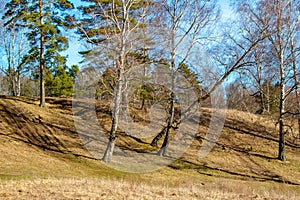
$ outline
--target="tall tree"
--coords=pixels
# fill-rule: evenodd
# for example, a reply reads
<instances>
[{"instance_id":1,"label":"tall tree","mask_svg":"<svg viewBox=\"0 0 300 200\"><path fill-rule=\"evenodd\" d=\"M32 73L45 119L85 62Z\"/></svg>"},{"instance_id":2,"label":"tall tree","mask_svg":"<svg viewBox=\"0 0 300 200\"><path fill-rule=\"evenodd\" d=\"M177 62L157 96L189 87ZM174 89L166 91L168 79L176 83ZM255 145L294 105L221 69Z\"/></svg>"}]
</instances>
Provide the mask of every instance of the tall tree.
<instances>
[{"instance_id":1,"label":"tall tree","mask_svg":"<svg viewBox=\"0 0 300 200\"><path fill-rule=\"evenodd\" d=\"M90 3L86 6L81 7L84 17L79 28L79 32L89 45L88 51L82 52L85 58L85 62L88 67L93 66L99 67L101 65L100 73L109 67L114 70L116 83L113 100L112 123L107 147L102 159L105 162L110 162L112 158L115 144L116 134L118 128L120 108L121 105L122 91L126 85L124 77L127 70L131 68L134 62L128 58L132 58L129 54L136 49L140 49L141 44L138 37L140 35L143 19L146 15L147 9L150 2L147 0L140 1L130 0L114 0L110 1L102 0L97 1L93 0L85 0L83 1Z\"/></svg>"},{"instance_id":2,"label":"tall tree","mask_svg":"<svg viewBox=\"0 0 300 200\"><path fill-rule=\"evenodd\" d=\"M9 79L9 94L16 96L20 96L21 91L20 84L21 84L20 77L23 72L23 68L26 63L22 60L24 56L27 52L28 47L28 43L26 40L26 29L23 24L14 19L7 25L7 20L3 17L4 20L0 22L1 31L0 29L1 40L0 43L3 48L1 48L6 61L2 63L1 69ZM4 7L1 8L1 13L5 13L5 9L4 6L5 4L4 1L0 4Z\"/></svg>"},{"instance_id":3,"label":"tall tree","mask_svg":"<svg viewBox=\"0 0 300 200\"><path fill-rule=\"evenodd\" d=\"M171 1L163 0L158 2L161 4L161 9L158 11L162 17L164 27L169 28L166 32L168 35L163 36L166 42L166 46L165 47L166 51L165 55L166 59L166 65L169 66L171 81L171 86L169 96L169 109L168 113L167 124L160 133L154 140L161 136L163 132L165 135L164 141L158 153L161 156L165 156L169 143L170 133L174 123L175 107L175 102L176 78L179 69L187 60L193 47L199 38L202 31L206 29L209 25L213 24L218 17L218 11L215 1L193 1L181 0ZM180 50L184 46L185 50Z\"/></svg>"},{"instance_id":4,"label":"tall tree","mask_svg":"<svg viewBox=\"0 0 300 200\"><path fill-rule=\"evenodd\" d=\"M43 6L43 0L39 0L38 6L39 10L39 26L42 28L38 31L40 31L40 44L39 57L39 61L40 79L40 107L44 107L45 105L45 85L44 70L45 60L44 56L45 46L44 41L45 43L45 31L43 27L44 25Z\"/></svg>"},{"instance_id":5,"label":"tall tree","mask_svg":"<svg viewBox=\"0 0 300 200\"><path fill-rule=\"evenodd\" d=\"M180 123L185 120L187 115L196 104L209 98L218 90L224 81L228 79L235 71L250 63L246 60L250 55L251 51L256 47L256 45L266 38L266 33L265 28L252 32L240 31L238 35L231 27L227 26L223 32L221 28L215 29L219 32L207 32L207 28L214 23L218 15L218 10L214 1L163 1L163 7L167 11L165 15L160 14L168 19L164 20L169 28L169 37L167 37L169 44L168 48L169 56L168 65L171 71L173 65L175 74L177 73L178 67L190 62L190 52L193 48L196 42L203 45L210 54L211 58L215 61L218 72L208 67L202 67L197 73L201 86L201 92L196 100L186 109L182 113L183 117L181 119L172 121L172 107L171 105L168 120L168 125L162 129L158 135L152 140L152 144L156 145L158 140L167 133L167 127L172 128L177 128ZM166 151L169 138L165 137L164 143L159 151L159 155L164 155ZM208 57L197 58L197 62L204 62L203 66L209 66ZM188 36L190 43L184 43L185 47L181 49L180 44ZM212 43L207 43L212 40L217 41ZM213 37L213 33L217 34ZM173 97L171 92L170 97ZM233 24L236 25L235 21Z\"/></svg>"},{"instance_id":6,"label":"tall tree","mask_svg":"<svg viewBox=\"0 0 300 200\"><path fill-rule=\"evenodd\" d=\"M293 76L295 85L295 89L296 107L296 113L298 124L298 136L300 139L300 90L300 79L299 81L300 74L299 63L297 68L297 55L295 49L294 43L292 40L291 47L292 60L293 72Z\"/></svg>"},{"instance_id":7,"label":"tall tree","mask_svg":"<svg viewBox=\"0 0 300 200\"><path fill-rule=\"evenodd\" d=\"M64 36L63 31L64 29L74 27L71 21L74 17L71 16L68 11L73 8L73 4L67 0L41 0L37 1L23 0L11 0L6 5L6 9L5 18L8 24L15 20L20 21L26 25L28 39L30 42L31 48L23 60L32 65L38 64L39 68L40 92L40 106L45 107L45 95L44 78L45 68L52 68L65 65L66 61L66 57L62 56L60 53L68 48L68 39Z\"/></svg>"},{"instance_id":8,"label":"tall tree","mask_svg":"<svg viewBox=\"0 0 300 200\"><path fill-rule=\"evenodd\" d=\"M266 30L268 34L267 42L268 41L266 48L270 49L268 56L272 58L269 64L275 67L275 72L280 89L280 94L278 98L279 103L278 107L279 113L278 121L279 129L279 140L278 159L284 161L286 160L285 149L285 135L287 131L285 127L286 126L284 117L287 114L286 109L286 100L295 88L295 83L292 76L288 76L293 72L292 63L299 55L299 53L293 55L291 46L293 39L299 37L299 19L298 14L300 10L300 6L298 1L290 0L261 0L251 3L246 3L242 2L239 4L240 12L249 19L251 20L252 27L255 29L259 29L262 27L267 27Z\"/></svg>"}]
</instances>

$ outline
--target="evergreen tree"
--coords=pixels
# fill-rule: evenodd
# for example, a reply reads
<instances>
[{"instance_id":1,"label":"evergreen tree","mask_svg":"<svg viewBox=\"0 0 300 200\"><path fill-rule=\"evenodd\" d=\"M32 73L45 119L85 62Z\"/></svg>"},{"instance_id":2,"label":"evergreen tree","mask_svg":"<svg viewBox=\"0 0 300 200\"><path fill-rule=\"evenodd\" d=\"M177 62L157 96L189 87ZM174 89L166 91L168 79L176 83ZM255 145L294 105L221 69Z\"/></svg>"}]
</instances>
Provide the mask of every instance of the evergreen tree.
<instances>
[{"instance_id":1,"label":"evergreen tree","mask_svg":"<svg viewBox=\"0 0 300 200\"><path fill-rule=\"evenodd\" d=\"M75 80L78 76L80 72L79 66L77 65L72 65L71 68L69 68L67 72L72 79L74 85Z\"/></svg>"},{"instance_id":2,"label":"evergreen tree","mask_svg":"<svg viewBox=\"0 0 300 200\"><path fill-rule=\"evenodd\" d=\"M63 33L64 29L73 27L72 22L73 18L68 11L74 7L70 1L66 0L38 0L40 1L32 0L11 0L6 6L6 12L4 17L9 25L10 21L16 20L23 24L28 29L27 35L31 45L29 52L24 58L24 63L25 61L33 66L39 66L40 94L40 106L45 107L45 90L44 86L45 80L44 74L47 68L54 68L60 66L65 66L66 61L66 57L61 55L60 53L68 48L68 38Z\"/></svg>"},{"instance_id":3,"label":"evergreen tree","mask_svg":"<svg viewBox=\"0 0 300 200\"><path fill-rule=\"evenodd\" d=\"M193 89L196 94L200 97L201 97L201 92L203 92L203 91L200 84L198 74L196 72L192 71L191 67L190 67L186 64L185 63L181 63L178 69L178 72L182 75L183 75L185 79L189 82L191 89Z\"/></svg>"},{"instance_id":4,"label":"evergreen tree","mask_svg":"<svg viewBox=\"0 0 300 200\"><path fill-rule=\"evenodd\" d=\"M52 72L47 73L45 79L45 83L47 90L46 94L50 96L58 96L56 97L65 96L72 96L73 92L73 79L66 69L60 66L58 67L57 67L55 71L51 73Z\"/></svg>"}]
</instances>

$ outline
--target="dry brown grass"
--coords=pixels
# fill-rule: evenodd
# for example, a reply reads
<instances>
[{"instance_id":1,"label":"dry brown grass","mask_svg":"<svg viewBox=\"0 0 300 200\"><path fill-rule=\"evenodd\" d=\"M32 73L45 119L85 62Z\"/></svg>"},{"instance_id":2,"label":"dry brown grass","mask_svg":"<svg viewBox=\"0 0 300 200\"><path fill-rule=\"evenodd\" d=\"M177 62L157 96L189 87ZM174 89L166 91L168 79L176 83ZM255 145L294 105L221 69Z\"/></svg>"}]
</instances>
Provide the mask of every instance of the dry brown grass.
<instances>
[{"instance_id":1,"label":"dry brown grass","mask_svg":"<svg viewBox=\"0 0 300 200\"><path fill-rule=\"evenodd\" d=\"M57 179L50 178L46 179L35 179L30 181L26 180L3 182L0 185L0 198L11 199L18 197L20 199L150 199L172 199L176 200L187 199L208 199L212 200L237 199L273 200L286 199L294 200L298 199L295 193L291 192L281 193L283 191L278 191L278 193L267 191L264 192L252 190L245 187L239 186L235 189L229 189L229 187L221 184L219 185L208 187L204 185L196 185L192 183L187 183L177 186L161 185L145 183L137 181L130 181L122 179L89 179L85 178L69 179ZM236 189L242 189L243 193L237 190Z\"/></svg>"},{"instance_id":2,"label":"dry brown grass","mask_svg":"<svg viewBox=\"0 0 300 200\"><path fill-rule=\"evenodd\" d=\"M178 160L170 166L154 172L145 174L130 174L113 170L102 163L93 159L89 153L83 148L81 139L77 134L74 125L70 99L48 99L46 108L38 108L38 101L24 98L0 98L0 199L108 199L299 199L300 195L300 161L300 147L299 141L293 141L288 137L287 156L288 162L281 162L276 160L277 148L277 134L269 118L236 111L227 111L226 123L219 141L211 153L201 160L198 156L198 151L208 128L210 109L203 109L199 126L198 136L185 154ZM142 143L134 138L121 134L118 140L118 145L134 148L141 151L152 151L156 149L146 143ZM100 102L103 108L99 109L98 116L104 129L109 129L110 121L107 108ZM136 115L143 116L136 111ZM144 141L150 142L151 138ZM91 128L87 125L87 131Z\"/></svg>"}]
</instances>

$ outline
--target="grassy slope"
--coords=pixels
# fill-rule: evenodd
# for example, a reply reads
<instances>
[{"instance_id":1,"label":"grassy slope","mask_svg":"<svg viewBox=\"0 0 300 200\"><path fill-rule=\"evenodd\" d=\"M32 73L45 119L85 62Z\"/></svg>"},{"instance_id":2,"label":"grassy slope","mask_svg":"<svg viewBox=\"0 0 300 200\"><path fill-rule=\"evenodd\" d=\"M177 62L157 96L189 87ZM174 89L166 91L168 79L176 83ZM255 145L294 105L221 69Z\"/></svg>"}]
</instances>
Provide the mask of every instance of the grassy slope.
<instances>
[{"instance_id":1,"label":"grassy slope","mask_svg":"<svg viewBox=\"0 0 300 200\"><path fill-rule=\"evenodd\" d=\"M201 121L198 135L186 154L170 166L152 173L144 174L129 174L113 170L107 167L102 163L93 159L89 153L82 147L82 142L78 136L74 126L70 100L62 99L48 99L47 108L40 109L37 105L37 101L30 99L1 97L0 105L0 198L21 195L25 198L37 197L68 198L82 197L117 198L133 199L137 198L154 199L158 197L162 199L222 199L226 198L231 199L297 199L300 195L300 162L300 143L288 134L287 157L288 161L284 163L276 160L277 146L277 137L275 128L267 118L236 111L228 111L226 123L218 144L208 156L202 159L198 158L197 153L207 129L209 122L209 109L202 109ZM118 144L133 146L142 150L153 148L148 145L143 144L127 136L118 137ZM98 114L108 127L110 122L104 108L100 108ZM110 189L113 184L115 190Z\"/></svg>"}]
</instances>

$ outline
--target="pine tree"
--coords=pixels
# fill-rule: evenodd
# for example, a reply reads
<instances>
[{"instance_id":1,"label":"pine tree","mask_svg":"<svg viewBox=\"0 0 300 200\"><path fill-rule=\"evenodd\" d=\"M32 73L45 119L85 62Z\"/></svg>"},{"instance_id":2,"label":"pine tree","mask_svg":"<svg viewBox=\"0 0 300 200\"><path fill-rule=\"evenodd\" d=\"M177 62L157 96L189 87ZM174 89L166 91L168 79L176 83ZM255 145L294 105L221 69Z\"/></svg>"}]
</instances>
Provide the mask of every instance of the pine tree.
<instances>
[{"instance_id":1,"label":"pine tree","mask_svg":"<svg viewBox=\"0 0 300 200\"><path fill-rule=\"evenodd\" d=\"M7 21L8 25L11 21L16 20L23 24L27 29L27 35L29 42L30 40L31 48L28 53L24 58L24 62L34 66L39 66L40 94L40 106L45 107L45 87L44 89L45 79L44 74L46 68L50 69L60 66L64 66L66 62L66 57L61 55L60 53L68 48L68 38L63 34L63 30L69 28L73 28L72 22L73 16L70 16L68 11L74 8L73 4L67 0L25 0L11 0L6 6L6 12L4 17Z\"/></svg>"},{"instance_id":2,"label":"pine tree","mask_svg":"<svg viewBox=\"0 0 300 200\"><path fill-rule=\"evenodd\" d=\"M48 88L46 94L50 96L54 96L58 97L65 96L72 96L73 92L73 79L71 75L67 72L66 68L60 66L58 67L57 67L55 71L51 72L52 71L48 71L48 73L46 73L45 82L46 88Z\"/></svg>"}]
</instances>

